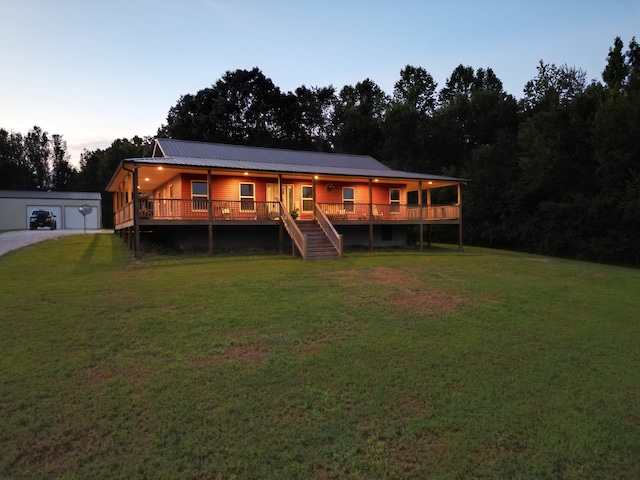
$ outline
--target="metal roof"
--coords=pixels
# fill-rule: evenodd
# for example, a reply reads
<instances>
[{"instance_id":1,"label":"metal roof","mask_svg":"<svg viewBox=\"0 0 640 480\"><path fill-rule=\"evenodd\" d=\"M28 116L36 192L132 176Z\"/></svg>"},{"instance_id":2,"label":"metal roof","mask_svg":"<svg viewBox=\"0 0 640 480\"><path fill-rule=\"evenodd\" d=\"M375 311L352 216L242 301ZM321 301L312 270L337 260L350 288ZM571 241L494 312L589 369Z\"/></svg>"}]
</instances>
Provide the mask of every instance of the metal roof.
<instances>
[{"instance_id":1,"label":"metal roof","mask_svg":"<svg viewBox=\"0 0 640 480\"><path fill-rule=\"evenodd\" d=\"M340 154L308 151L301 151L271 148L209 143L161 138L157 138L153 155L161 154L153 158L143 158L129 159L125 161L146 164L155 164L160 163L177 166L234 169L273 172L375 177L420 180L435 180L451 182L463 182L468 180L458 178L393 170L372 157L367 155Z\"/></svg>"},{"instance_id":2,"label":"metal roof","mask_svg":"<svg viewBox=\"0 0 640 480\"><path fill-rule=\"evenodd\" d=\"M235 162L248 162L254 165L269 164L269 170L274 170L271 165L280 165L276 170L282 170L283 166L302 166L315 167L340 168L390 171L388 167L370 156L303 151L209 143L160 138L156 140L156 145L165 157L200 159Z\"/></svg>"},{"instance_id":3,"label":"metal roof","mask_svg":"<svg viewBox=\"0 0 640 480\"><path fill-rule=\"evenodd\" d=\"M0 198L17 198L50 199L79 200L101 200L101 194L98 192L71 192L49 191L27 191L5 190L0 190Z\"/></svg>"},{"instance_id":4,"label":"metal roof","mask_svg":"<svg viewBox=\"0 0 640 480\"><path fill-rule=\"evenodd\" d=\"M377 168L368 169L364 168L353 168L345 166L309 165L273 163L244 160L230 160L211 158L173 157L145 157L127 159L126 162L141 164L157 165L158 164L183 167L218 168L223 169L271 172L276 173L311 174L362 177L374 177L419 180L428 180L454 182L467 181L459 178L393 170L386 167L381 169Z\"/></svg>"}]
</instances>

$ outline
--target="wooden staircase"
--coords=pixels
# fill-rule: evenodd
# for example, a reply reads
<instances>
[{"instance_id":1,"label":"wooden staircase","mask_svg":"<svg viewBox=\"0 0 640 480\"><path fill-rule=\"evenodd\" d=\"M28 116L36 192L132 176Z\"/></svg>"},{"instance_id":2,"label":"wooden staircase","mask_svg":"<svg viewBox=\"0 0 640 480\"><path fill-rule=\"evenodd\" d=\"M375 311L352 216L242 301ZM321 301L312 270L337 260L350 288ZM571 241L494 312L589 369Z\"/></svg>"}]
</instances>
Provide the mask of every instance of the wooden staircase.
<instances>
[{"instance_id":1,"label":"wooden staircase","mask_svg":"<svg viewBox=\"0 0 640 480\"><path fill-rule=\"evenodd\" d=\"M296 223L302 234L307 236L307 260L318 259L323 259L340 258L340 255L338 251L327 237L317 221L313 220L298 220Z\"/></svg>"}]
</instances>

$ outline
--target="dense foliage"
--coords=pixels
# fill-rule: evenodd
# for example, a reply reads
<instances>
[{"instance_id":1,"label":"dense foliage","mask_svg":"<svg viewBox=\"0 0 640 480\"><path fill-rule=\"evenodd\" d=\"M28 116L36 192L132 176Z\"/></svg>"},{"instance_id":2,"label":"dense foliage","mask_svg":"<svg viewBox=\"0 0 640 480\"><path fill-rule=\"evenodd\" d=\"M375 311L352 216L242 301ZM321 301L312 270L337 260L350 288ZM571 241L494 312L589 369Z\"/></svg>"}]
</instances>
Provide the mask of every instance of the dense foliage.
<instances>
[{"instance_id":1,"label":"dense foliage","mask_svg":"<svg viewBox=\"0 0 640 480\"><path fill-rule=\"evenodd\" d=\"M618 37L610 49L601 82L586 83L584 70L540 62L537 75L525 85L521 100L504 91L502 83L491 68L457 67L440 90L428 70L408 65L402 71L390 97L371 78L342 88L301 86L293 92L284 92L258 69L228 71L213 86L182 96L168 112L167 121L157 132L161 136L192 140L371 155L396 169L452 175L472 179L464 189L465 241L480 245L505 247L633 265L640 265L640 143L640 48L634 37L626 47ZM41 168L43 132L36 128L26 137L0 130L0 188L45 188L56 183ZM118 162L124 157L148 154L150 140L137 138L117 140L107 149L84 153L79 171L62 185L83 189L103 190Z\"/></svg>"}]
</instances>

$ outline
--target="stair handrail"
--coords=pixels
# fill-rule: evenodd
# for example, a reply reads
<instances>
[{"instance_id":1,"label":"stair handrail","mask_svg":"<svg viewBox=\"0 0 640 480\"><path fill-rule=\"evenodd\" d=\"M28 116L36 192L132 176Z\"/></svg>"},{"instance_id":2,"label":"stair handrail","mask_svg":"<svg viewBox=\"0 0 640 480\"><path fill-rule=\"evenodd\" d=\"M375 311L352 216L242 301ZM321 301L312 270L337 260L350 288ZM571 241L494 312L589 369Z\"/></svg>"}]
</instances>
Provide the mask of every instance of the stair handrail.
<instances>
[{"instance_id":1,"label":"stair handrail","mask_svg":"<svg viewBox=\"0 0 640 480\"><path fill-rule=\"evenodd\" d=\"M284 226L301 255L303 260L307 260L307 235L303 234L296 223L293 218L281 202L280 203L280 215Z\"/></svg>"},{"instance_id":2,"label":"stair handrail","mask_svg":"<svg viewBox=\"0 0 640 480\"><path fill-rule=\"evenodd\" d=\"M323 230L325 235L336 249L340 257L343 257L343 236L337 232L325 213L316 203L314 209L314 216L319 225Z\"/></svg>"}]
</instances>

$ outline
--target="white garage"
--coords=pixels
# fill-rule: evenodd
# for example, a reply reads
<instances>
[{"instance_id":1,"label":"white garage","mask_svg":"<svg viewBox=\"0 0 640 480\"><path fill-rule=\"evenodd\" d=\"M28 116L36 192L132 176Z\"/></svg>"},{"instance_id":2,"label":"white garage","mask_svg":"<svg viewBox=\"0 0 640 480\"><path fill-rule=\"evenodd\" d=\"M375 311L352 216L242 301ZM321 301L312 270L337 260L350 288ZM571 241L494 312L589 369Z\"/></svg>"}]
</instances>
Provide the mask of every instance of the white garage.
<instances>
[{"instance_id":1,"label":"white garage","mask_svg":"<svg viewBox=\"0 0 640 480\"><path fill-rule=\"evenodd\" d=\"M70 229L81 229L85 228L85 219L86 221L86 229L99 229L98 216L98 208L91 208L89 213L85 215L82 214L79 207L71 206L65 206L64 214L65 222L65 228Z\"/></svg>"},{"instance_id":2,"label":"white garage","mask_svg":"<svg viewBox=\"0 0 640 480\"><path fill-rule=\"evenodd\" d=\"M58 229L84 229L84 218L79 209L83 206L89 206L91 211L86 217L86 229L102 229L102 207L101 194L97 192L56 192L34 191L0 191L0 230L20 230L29 228L29 218L33 210L49 210L55 215ZM85 213L90 209L84 208Z\"/></svg>"}]
</instances>

